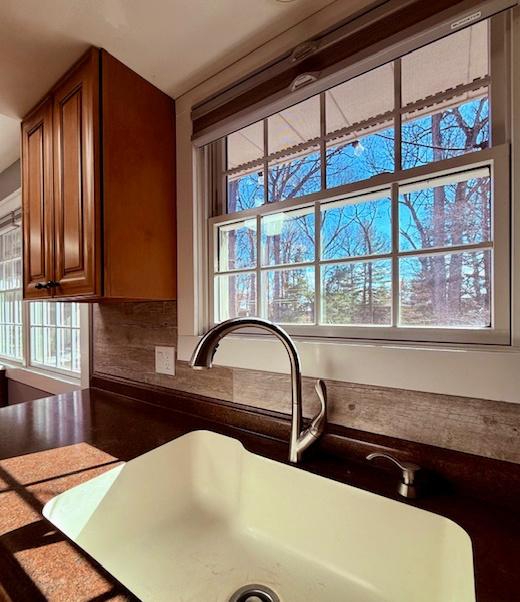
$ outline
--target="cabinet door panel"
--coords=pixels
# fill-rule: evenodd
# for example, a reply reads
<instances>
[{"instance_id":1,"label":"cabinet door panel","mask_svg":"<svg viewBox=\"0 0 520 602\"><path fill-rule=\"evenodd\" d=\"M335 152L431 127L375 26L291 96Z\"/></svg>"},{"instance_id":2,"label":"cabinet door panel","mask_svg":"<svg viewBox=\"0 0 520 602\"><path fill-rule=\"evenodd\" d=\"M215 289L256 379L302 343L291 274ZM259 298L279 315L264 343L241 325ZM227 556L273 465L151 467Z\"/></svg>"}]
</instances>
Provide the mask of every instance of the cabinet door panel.
<instances>
[{"instance_id":1,"label":"cabinet door panel","mask_svg":"<svg viewBox=\"0 0 520 602\"><path fill-rule=\"evenodd\" d=\"M47 298L53 293L51 288L40 288L53 279L53 181L52 158L52 100L48 99L23 121L22 128L22 178L24 251L23 256L24 278L24 299Z\"/></svg>"},{"instance_id":2,"label":"cabinet door panel","mask_svg":"<svg viewBox=\"0 0 520 602\"><path fill-rule=\"evenodd\" d=\"M78 296L94 296L100 294L99 247L96 243L96 238L99 234L99 184L97 164L98 158L98 74L97 54L92 52L62 83L55 92L54 107L54 137L55 235L55 266L57 286L54 293L55 297Z\"/></svg>"}]
</instances>

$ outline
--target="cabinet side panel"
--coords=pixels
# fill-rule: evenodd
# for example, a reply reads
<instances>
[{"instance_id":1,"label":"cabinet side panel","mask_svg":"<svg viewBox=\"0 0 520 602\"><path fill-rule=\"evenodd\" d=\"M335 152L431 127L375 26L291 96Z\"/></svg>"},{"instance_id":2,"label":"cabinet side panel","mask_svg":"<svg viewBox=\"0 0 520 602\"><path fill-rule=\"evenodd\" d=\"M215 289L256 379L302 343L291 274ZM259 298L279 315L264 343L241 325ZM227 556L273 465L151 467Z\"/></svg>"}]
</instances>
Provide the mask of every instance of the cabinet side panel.
<instances>
[{"instance_id":1,"label":"cabinet side panel","mask_svg":"<svg viewBox=\"0 0 520 602\"><path fill-rule=\"evenodd\" d=\"M102 51L103 159L104 186L103 190L104 226L105 297L116 299L176 299L175 152L175 116L174 101L107 53Z\"/></svg>"}]
</instances>

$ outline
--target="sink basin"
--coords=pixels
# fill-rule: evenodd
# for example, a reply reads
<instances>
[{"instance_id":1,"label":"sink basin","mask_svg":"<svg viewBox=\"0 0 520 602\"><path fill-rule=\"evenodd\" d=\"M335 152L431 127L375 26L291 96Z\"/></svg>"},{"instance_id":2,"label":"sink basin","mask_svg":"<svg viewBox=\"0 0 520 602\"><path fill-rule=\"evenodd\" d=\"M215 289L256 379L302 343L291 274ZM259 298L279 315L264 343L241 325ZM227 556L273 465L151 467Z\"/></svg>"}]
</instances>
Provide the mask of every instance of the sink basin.
<instances>
[{"instance_id":1,"label":"sink basin","mask_svg":"<svg viewBox=\"0 0 520 602\"><path fill-rule=\"evenodd\" d=\"M244 584L262 584L276 593L281 602L475 602L471 541L465 530L446 518L246 452L238 440L205 431L194 431L51 499L42 510L45 517L103 566L141 600L157 602L227 602Z\"/></svg>"}]
</instances>

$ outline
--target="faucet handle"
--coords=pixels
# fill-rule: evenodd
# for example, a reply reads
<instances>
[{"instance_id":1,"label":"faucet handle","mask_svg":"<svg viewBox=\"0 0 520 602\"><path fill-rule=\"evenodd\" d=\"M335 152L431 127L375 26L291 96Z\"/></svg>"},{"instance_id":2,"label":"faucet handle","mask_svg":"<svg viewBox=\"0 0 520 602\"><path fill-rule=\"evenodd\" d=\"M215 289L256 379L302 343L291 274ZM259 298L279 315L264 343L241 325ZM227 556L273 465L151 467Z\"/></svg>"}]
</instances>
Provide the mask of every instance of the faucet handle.
<instances>
[{"instance_id":1,"label":"faucet handle","mask_svg":"<svg viewBox=\"0 0 520 602\"><path fill-rule=\"evenodd\" d=\"M327 392L325 383L322 379L317 379L315 385L315 389L320 402L320 411L317 416L320 420L326 420L327 410Z\"/></svg>"},{"instance_id":2,"label":"faucet handle","mask_svg":"<svg viewBox=\"0 0 520 602\"><path fill-rule=\"evenodd\" d=\"M416 464L399 460L389 454L376 452L377 453L372 453L367 456L367 460L371 461L378 458L383 458L389 460L399 468L402 472L402 480L397 491L404 497L411 498L415 498L417 495L415 484L416 473L422 468Z\"/></svg>"},{"instance_id":3,"label":"faucet handle","mask_svg":"<svg viewBox=\"0 0 520 602\"><path fill-rule=\"evenodd\" d=\"M315 384L315 389L320 402L320 410L316 416L312 420L308 430L310 434L317 438L324 432L327 418L327 395L326 386L323 380L318 379Z\"/></svg>"}]
</instances>

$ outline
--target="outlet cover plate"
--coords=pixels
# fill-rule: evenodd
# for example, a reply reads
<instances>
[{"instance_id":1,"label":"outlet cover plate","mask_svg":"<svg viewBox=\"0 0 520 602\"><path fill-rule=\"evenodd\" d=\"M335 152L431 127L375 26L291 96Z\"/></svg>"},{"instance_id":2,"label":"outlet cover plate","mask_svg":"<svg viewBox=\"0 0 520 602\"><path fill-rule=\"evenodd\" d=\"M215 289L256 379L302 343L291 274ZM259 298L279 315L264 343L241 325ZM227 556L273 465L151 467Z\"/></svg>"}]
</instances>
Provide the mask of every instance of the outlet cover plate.
<instances>
[{"instance_id":1,"label":"outlet cover plate","mask_svg":"<svg viewBox=\"0 0 520 602\"><path fill-rule=\"evenodd\" d=\"M175 375L175 347L165 346L155 346L155 372L158 373L170 375Z\"/></svg>"}]
</instances>

